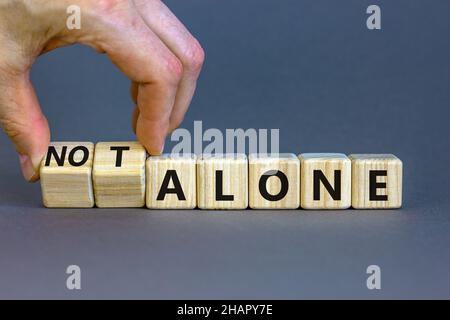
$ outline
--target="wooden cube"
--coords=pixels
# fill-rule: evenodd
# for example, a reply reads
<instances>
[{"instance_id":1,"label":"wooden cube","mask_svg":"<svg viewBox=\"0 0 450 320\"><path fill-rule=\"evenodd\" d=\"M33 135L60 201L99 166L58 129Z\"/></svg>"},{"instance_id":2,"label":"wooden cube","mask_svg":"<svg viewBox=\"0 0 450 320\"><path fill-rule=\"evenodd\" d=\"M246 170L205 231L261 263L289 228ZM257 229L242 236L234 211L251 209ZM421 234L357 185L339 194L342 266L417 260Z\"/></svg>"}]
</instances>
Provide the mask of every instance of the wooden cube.
<instances>
[{"instance_id":1,"label":"wooden cube","mask_svg":"<svg viewBox=\"0 0 450 320\"><path fill-rule=\"evenodd\" d=\"M157 209L192 209L196 207L197 200L196 187L196 156L193 154L165 154L160 156L152 156L147 159L146 166L147 183L146 194L146 204L148 208Z\"/></svg>"},{"instance_id":2,"label":"wooden cube","mask_svg":"<svg viewBox=\"0 0 450 320\"><path fill-rule=\"evenodd\" d=\"M52 142L49 147L46 157L42 160L40 170L40 177L43 201L44 206L51 208L56 207L65 207L82 208L93 207L94 203L94 197L92 183L92 162L94 151L94 145L90 142Z\"/></svg>"},{"instance_id":3,"label":"wooden cube","mask_svg":"<svg viewBox=\"0 0 450 320\"><path fill-rule=\"evenodd\" d=\"M352 162L352 207L358 209L379 209L400 208L402 204L402 161L392 154L353 154L348 156Z\"/></svg>"},{"instance_id":4,"label":"wooden cube","mask_svg":"<svg viewBox=\"0 0 450 320\"><path fill-rule=\"evenodd\" d=\"M333 153L304 153L299 156L301 163L300 191L301 195L301 207L305 209L345 209L350 207L351 203L351 162L349 158L343 154Z\"/></svg>"},{"instance_id":5,"label":"wooden cube","mask_svg":"<svg viewBox=\"0 0 450 320\"><path fill-rule=\"evenodd\" d=\"M147 155L143 146L137 142L98 142L95 147L95 151L93 167L93 180L94 186L95 202L98 207L142 207L145 203L145 163Z\"/></svg>"},{"instance_id":6,"label":"wooden cube","mask_svg":"<svg viewBox=\"0 0 450 320\"><path fill-rule=\"evenodd\" d=\"M295 209L299 207L300 203L300 160L293 154L251 154L249 157L249 206L253 209Z\"/></svg>"},{"instance_id":7,"label":"wooden cube","mask_svg":"<svg viewBox=\"0 0 450 320\"><path fill-rule=\"evenodd\" d=\"M242 154L218 154L206 155L200 157L197 162L197 199L198 207L202 209L246 209L248 205L248 163L246 155Z\"/></svg>"}]
</instances>

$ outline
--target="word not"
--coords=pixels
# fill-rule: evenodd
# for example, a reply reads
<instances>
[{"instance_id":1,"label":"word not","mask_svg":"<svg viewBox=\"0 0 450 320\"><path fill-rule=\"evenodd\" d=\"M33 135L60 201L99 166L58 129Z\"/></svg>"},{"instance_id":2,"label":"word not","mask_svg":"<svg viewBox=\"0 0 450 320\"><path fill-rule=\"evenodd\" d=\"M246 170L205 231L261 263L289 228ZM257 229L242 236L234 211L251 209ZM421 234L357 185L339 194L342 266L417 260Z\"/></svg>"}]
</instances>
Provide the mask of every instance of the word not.
<instances>
[{"instance_id":1,"label":"word not","mask_svg":"<svg viewBox=\"0 0 450 320\"><path fill-rule=\"evenodd\" d=\"M204 154L198 157L193 154L169 154L148 157L144 147L137 142L99 142L95 146L88 142L56 142L50 144L46 157L42 160L40 172L43 200L45 207L141 207L146 206L153 209L242 209L248 208L257 209L345 209L351 206L358 209L399 208L402 202L402 162L392 154L352 154L348 156L334 153L277 154L227 154Z\"/></svg>"}]
</instances>

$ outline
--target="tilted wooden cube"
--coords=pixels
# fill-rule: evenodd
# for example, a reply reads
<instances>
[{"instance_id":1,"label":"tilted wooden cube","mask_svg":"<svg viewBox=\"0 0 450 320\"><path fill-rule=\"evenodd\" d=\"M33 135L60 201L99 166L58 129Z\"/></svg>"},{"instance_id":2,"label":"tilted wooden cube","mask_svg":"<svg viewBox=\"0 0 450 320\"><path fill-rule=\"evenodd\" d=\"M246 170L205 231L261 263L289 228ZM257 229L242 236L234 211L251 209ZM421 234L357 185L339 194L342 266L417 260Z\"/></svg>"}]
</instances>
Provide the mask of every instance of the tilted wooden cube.
<instances>
[{"instance_id":1,"label":"tilted wooden cube","mask_svg":"<svg viewBox=\"0 0 450 320\"><path fill-rule=\"evenodd\" d=\"M198 207L202 209L245 209L248 205L248 163L246 155L242 154L216 154L214 155L202 155L197 162L197 199Z\"/></svg>"},{"instance_id":2,"label":"tilted wooden cube","mask_svg":"<svg viewBox=\"0 0 450 320\"><path fill-rule=\"evenodd\" d=\"M82 208L93 207L94 203L94 198L92 182L92 163L94 152L94 144L90 142L52 142L49 147L47 154L41 163L40 172L41 187L44 207L61 207Z\"/></svg>"},{"instance_id":3,"label":"tilted wooden cube","mask_svg":"<svg viewBox=\"0 0 450 320\"><path fill-rule=\"evenodd\" d=\"M296 155L292 154L251 154L249 157L249 206L253 209L295 209L299 207L300 203L300 162Z\"/></svg>"},{"instance_id":4,"label":"tilted wooden cube","mask_svg":"<svg viewBox=\"0 0 450 320\"><path fill-rule=\"evenodd\" d=\"M351 203L351 161L346 155L337 153L304 153L299 156L301 163L300 189L301 195L301 207L305 209L345 209L350 207Z\"/></svg>"},{"instance_id":5,"label":"tilted wooden cube","mask_svg":"<svg viewBox=\"0 0 450 320\"><path fill-rule=\"evenodd\" d=\"M352 154L348 156L352 162L352 207L358 209L378 209L400 208L402 204L402 161L392 154Z\"/></svg>"},{"instance_id":6,"label":"tilted wooden cube","mask_svg":"<svg viewBox=\"0 0 450 320\"><path fill-rule=\"evenodd\" d=\"M93 168L93 182L94 186L95 202L98 207L143 207L145 203L145 163L147 155L146 151L140 143L134 142L100 142L96 144Z\"/></svg>"},{"instance_id":7,"label":"tilted wooden cube","mask_svg":"<svg viewBox=\"0 0 450 320\"><path fill-rule=\"evenodd\" d=\"M192 209L196 207L197 200L196 187L196 156L193 154L186 154L182 155L174 154L166 154L159 156L151 156L147 159L146 166L147 183L146 194L146 204L148 208L155 209Z\"/></svg>"}]
</instances>

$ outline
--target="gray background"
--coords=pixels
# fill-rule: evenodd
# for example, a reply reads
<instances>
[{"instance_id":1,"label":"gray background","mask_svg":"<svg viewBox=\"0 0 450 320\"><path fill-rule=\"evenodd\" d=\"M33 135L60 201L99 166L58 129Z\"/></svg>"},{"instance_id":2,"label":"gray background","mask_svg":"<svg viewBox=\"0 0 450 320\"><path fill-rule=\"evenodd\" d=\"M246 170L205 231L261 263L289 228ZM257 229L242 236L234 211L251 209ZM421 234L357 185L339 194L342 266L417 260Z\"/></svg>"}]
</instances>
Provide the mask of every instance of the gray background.
<instances>
[{"instance_id":1,"label":"gray background","mask_svg":"<svg viewBox=\"0 0 450 320\"><path fill-rule=\"evenodd\" d=\"M190 129L194 120L202 120L205 128L281 128L281 152L394 153L404 161L404 209L391 211L260 211L230 212L182 211L149 211L142 209L49 210L42 207L39 184L28 184L22 180L15 152L4 134L0 135L0 298L450 298L450 142L450 80L450 1L361 1L235 0L221 1L192 0L166 2L204 45L207 58L195 98L183 126ZM44 110L51 124L53 140L74 140L99 141L134 139L129 123L133 105L128 95L128 81L106 58L85 47L76 46L56 51L41 57L33 70L32 77ZM65 288L65 268L70 264L81 265L83 290L74 292ZM382 31L368 31L365 25L368 4L379 4L382 9ZM382 268L382 290L369 291L366 287L366 266L376 264Z\"/></svg>"}]
</instances>

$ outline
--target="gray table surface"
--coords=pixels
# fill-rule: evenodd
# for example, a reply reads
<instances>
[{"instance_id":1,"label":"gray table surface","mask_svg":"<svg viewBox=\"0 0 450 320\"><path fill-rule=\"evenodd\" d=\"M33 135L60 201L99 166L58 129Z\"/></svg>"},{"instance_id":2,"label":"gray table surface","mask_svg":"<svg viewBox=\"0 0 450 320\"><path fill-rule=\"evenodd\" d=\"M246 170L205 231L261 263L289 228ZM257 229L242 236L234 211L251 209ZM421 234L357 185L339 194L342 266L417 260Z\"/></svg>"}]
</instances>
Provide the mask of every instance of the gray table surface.
<instances>
[{"instance_id":1,"label":"gray table surface","mask_svg":"<svg viewBox=\"0 0 450 320\"><path fill-rule=\"evenodd\" d=\"M218 1L192 0L166 2L198 38L206 50L207 58L195 98L183 126L191 130L193 120L202 120L204 128L280 128L281 152L394 153L404 161L404 206L401 210L371 211L263 211L249 210L240 212L182 211L153 211L142 209L46 209L42 207L39 184L28 184L22 181L16 155L5 135L0 134L0 298L408 298L450 298L450 87L449 1L317 1L275 0ZM134 139L129 125L132 105L128 95L128 80L105 58L84 47L74 46L42 56L31 74L42 106L51 124L53 140L112 141ZM368 31L365 25L365 9L376 2L382 9L382 31ZM66 290L66 266L78 264L82 271L82 290ZM368 290L366 286L366 266L379 264L382 274L382 290Z\"/></svg>"}]
</instances>

